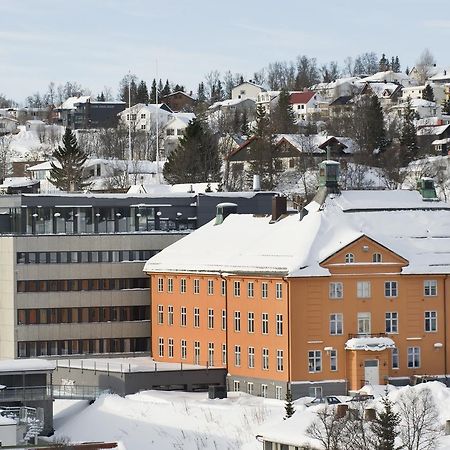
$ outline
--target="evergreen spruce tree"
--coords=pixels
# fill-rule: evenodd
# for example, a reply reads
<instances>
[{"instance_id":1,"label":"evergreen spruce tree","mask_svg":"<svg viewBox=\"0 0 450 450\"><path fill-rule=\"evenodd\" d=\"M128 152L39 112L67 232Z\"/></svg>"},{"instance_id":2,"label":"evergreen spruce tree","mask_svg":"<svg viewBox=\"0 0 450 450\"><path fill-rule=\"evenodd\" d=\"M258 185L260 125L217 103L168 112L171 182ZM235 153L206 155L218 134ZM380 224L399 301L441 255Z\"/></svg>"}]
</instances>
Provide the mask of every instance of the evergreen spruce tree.
<instances>
[{"instance_id":1,"label":"evergreen spruce tree","mask_svg":"<svg viewBox=\"0 0 450 450\"><path fill-rule=\"evenodd\" d=\"M417 115L412 106L411 99L409 96L406 103L406 107L403 113L402 122L400 133L401 155L402 165L405 166L410 162L416 159L418 152L417 137L417 133L415 124L415 120Z\"/></svg>"},{"instance_id":2,"label":"evergreen spruce tree","mask_svg":"<svg viewBox=\"0 0 450 450\"><path fill-rule=\"evenodd\" d=\"M161 95L163 97L168 95L172 92L171 91L168 79L167 79L163 89L162 88Z\"/></svg>"},{"instance_id":3,"label":"evergreen spruce tree","mask_svg":"<svg viewBox=\"0 0 450 450\"><path fill-rule=\"evenodd\" d=\"M183 85L176 84L173 90L173 92L185 92L185 89Z\"/></svg>"},{"instance_id":4,"label":"evergreen spruce tree","mask_svg":"<svg viewBox=\"0 0 450 450\"><path fill-rule=\"evenodd\" d=\"M395 58L395 66L392 70L396 73L400 73L401 69L399 58L397 55Z\"/></svg>"},{"instance_id":5,"label":"evergreen spruce tree","mask_svg":"<svg viewBox=\"0 0 450 450\"><path fill-rule=\"evenodd\" d=\"M399 434L398 428L400 423L400 418L399 414L394 412L392 403L386 395L382 400L383 407L383 411L377 413L375 420L372 422L371 429L374 435L375 440L374 445L374 450L395 450L395 439Z\"/></svg>"},{"instance_id":6,"label":"evergreen spruce tree","mask_svg":"<svg viewBox=\"0 0 450 450\"><path fill-rule=\"evenodd\" d=\"M197 119L193 119L185 129L185 133L178 146L169 156L163 170L164 177L170 184L183 183L214 182L220 181L221 176L220 172L221 164L219 156L217 139L208 128L204 121Z\"/></svg>"},{"instance_id":7,"label":"evergreen spruce tree","mask_svg":"<svg viewBox=\"0 0 450 450\"><path fill-rule=\"evenodd\" d=\"M285 413L286 413L284 418L285 420L291 417L292 417L295 412L295 409L293 403L291 390L287 388L285 399Z\"/></svg>"},{"instance_id":8,"label":"evergreen spruce tree","mask_svg":"<svg viewBox=\"0 0 450 450\"><path fill-rule=\"evenodd\" d=\"M150 92L149 99L149 103L151 104L155 104L156 102L156 98L157 86L156 79L153 79Z\"/></svg>"},{"instance_id":9,"label":"evergreen spruce tree","mask_svg":"<svg viewBox=\"0 0 450 450\"><path fill-rule=\"evenodd\" d=\"M433 102L435 101L434 93L433 89L431 85L427 84L423 90L422 93L422 98L425 100Z\"/></svg>"},{"instance_id":10,"label":"evergreen spruce tree","mask_svg":"<svg viewBox=\"0 0 450 450\"><path fill-rule=\"evenodd\" d=\"M52 161L51 166L49 181L56 186L60 190L69 192L82 190L86 185L87 175L83 174L83 166L87 159L86 153L78 147L77 139L72 131L67 127L62 139L63 146L60 146L54 151L53 156L59 164Z\"/></svg>"},{"instance_id":11,"label":"evergreen spruce tree","mask_svg":"<svg viewBox=\"0 0 450 450\"><path fill-rule=\"evenodd\" d=\"M370 103L368 111L368 118L369 126L368 130L369 146L370 150L375 151L373 150L383 151L386 147L387 144L386 139L386 132L384 126L384 116L382 108L377 96L373 95L370 99Z\"/></svg>"},{"instance_id":12,"label":"evergreen spruce tree","mask_svg":"<svg viewBox=\"0 0 450 450\"><path fill-rule=\"evenodd\" d=\"M384 53L383 52L382 57L379 62L379 71L387 71L389 68L389 62Z\"/></svg>"},{"instance_id":13,"label":"evergreen spruce tree","mask_svg":"<svg viewBox=\"0 0 450 450\"><path fill-rule=\"evenodd\" d=\"M101 94L97 96L97 101L101 102L105 102L105 97L103 92L101 92Z\"/></svg>"},{"instance_id":14,"label":"evergreen spruce tree","mask_svg":"<svg viewBox=\"0 0 450 450\"><path fill-rule=\"evenodd\" d=\"M293 133L295 130L295 117L291 102L290 101L290 93L286 89L282 89L279 95L277 104L274 110L271 114L271 119L274 133Z\"/></svg>"},{"instance_id":15,"label":"evergreen spruce tree","mask_svg":"<svg viewBox=\"0 0 450 450\"><path fill-rule=\"evenodd\" d=\"M405 74L408 75L409 75L410 71L409 66L407 66L405 70Z\"/></svg>"},{"instance_id":16,"label":"evergreen spruce tree","mask_svg":"<svg viewBox=\"0 0 450 450\"><path fill-rule=\"evenodd\" d=\"M130 83L130 88L131 106L137 104L137 85L135 80L133 78ZM127 103L128 101L128 94L127 96Z\"/></svg>"},{"instance_id":17,"label":"evergreen spruce tree","mask_svg":"<svg viewBox=\"0 0 450 450\"><path fill-rule=\"evenodd\" d=\"M158 95L160 98L163 94L162 93L164 87L161 78L158 83Z\"/></svg>"},{"instance_id":18,"label":"evergreen spruce tree","mask_svg":"<svg viewBox=\"0 0 450 450\"><path fill-rule=\"evenodd\" d=\"M245 108L241 116L241 126L239 131L245 136L248 136L250 132L250 130L248 122L248 116L247 111Z\"/></svg>"},{"instance_id":19,"label":"evergreen spruce tree","mask_svg":"<svg viewBox=\"0 0 450 450\"><path fill-rule=\"evenodd\" d=\"M137 88L136 101L136 103L140 103L147 104L149 103L149 95L148 91L147 86L144 80L142 80L139 84Z\"/></svg>"}]
</instances>

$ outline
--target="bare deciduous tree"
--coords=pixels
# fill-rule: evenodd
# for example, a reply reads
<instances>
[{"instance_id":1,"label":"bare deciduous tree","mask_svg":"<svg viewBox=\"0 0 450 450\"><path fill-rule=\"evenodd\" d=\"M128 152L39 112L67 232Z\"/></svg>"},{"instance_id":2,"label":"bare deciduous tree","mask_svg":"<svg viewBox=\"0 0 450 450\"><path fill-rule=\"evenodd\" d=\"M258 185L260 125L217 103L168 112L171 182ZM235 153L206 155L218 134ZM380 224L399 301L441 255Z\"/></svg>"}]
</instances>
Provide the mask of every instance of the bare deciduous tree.
<instances>
[{"instance_id":1,"label":"bare deciduous tree","mask_svg":"<svg viewBox=\"0 0 450 450\"><path fill-rule=\"evenodd\" d=\"M420 84L424 84L427 79L432 75L434 67L436 63L435 58L428 48L424 49L416 62L415 68L417 73L417 77Z\"/></svg>"},{"instance_id":2,"label":"bare deciduous tree","mask_svg":"<svg viewBox=\"0 0 450 450\"><path fill-rule=\"evenodd\" d=\"M400 434L404 447L409 450L424 450L435 449L438 436L441 434L442 430L439 424L439 417L437 407L433 399L432 394L429 388L420 389L416 387L407 390L401 394L397 403L402 419L402 425L400 428Z\"/></svg>"}]
</instances>

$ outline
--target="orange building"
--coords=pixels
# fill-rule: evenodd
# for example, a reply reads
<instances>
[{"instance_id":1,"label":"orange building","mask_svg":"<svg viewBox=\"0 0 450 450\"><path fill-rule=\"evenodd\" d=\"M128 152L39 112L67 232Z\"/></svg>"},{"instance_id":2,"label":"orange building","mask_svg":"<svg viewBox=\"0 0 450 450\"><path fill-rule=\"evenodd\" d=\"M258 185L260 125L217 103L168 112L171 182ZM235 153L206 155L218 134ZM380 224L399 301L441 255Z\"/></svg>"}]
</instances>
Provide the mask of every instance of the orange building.
<instances>
[{"instance_id":1,"label":"orange building","mask_svg":"<svg viewBox=\"0 0 450 450\"><path fill-rule=\"evenodd\" d=\"M433 188L421 191L339 191L337 187L337 164L327 161L321 164L321 186L315 199L299 213L287 215L282 199L275 197L272 217L231 214L233 208L231 204L218 205L218 218L149 259L144 269L151 276L152 350L155 360L181 362L227 368L229 390L240 390L257 395L283 398L287 388L291 389L293 396L339 394L358 389L364 384L407 383L412 375L432 375L446 380L450 355L447 344L450 291L450 205L436 200Z\"/></svg>"}]
</instances>

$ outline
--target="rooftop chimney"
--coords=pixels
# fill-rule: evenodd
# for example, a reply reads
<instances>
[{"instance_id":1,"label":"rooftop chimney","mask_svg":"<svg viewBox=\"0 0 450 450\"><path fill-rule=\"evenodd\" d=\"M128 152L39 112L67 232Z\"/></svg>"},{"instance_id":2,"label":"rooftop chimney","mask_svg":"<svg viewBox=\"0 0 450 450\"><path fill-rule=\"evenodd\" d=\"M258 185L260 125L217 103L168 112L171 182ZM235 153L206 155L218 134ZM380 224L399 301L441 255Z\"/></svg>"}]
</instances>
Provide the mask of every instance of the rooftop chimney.
<instances>
[{"instance_id":1,"label":"rooftop chimney","mask_svg":"<svg viewBox=\"0 0 450 450\"><path fill-rule=\"evenodd\" d=\"M253 191L261 191L261 188L260 175L253 175Z\"/></svg>"},{"instance_id":2,"label":"rooftop chimney","mask_svg":"<svg viewBox=\"0 0 450 450\"><path fill-rule=\"evenodd\" d=\"M278 220L282 215L286 214L287 210L287 200L285 196L276 195L272 197L272 217L271 222L274 222Z\"/></svg>"},{"instance_id":3,"label":"rooftop chimney","mask_svg":"<svg viewBox=\"0 0 450 450\"><path fill-rule=\"evenodd\" d=\"M335 161L331 160L324 160L319 165L319 187L326 187L331 192L339 192L338 184L339 174L339 163Z\"/></svg>"},{"instance_id":4,"label":"rooftop chimney","mask_svg":"<svg viewBox=\"0 0 450 450\"><path fill-rule=\"evenodd\" d=\"M236 214L237 212L237 204L233 203L221 203L217 205L216 220L214 225L218 225L222 224L226 217L231 214Z\"/></svg>"},{"instance_id":5,"label":"rooftop chimney","mask_svg":"<svg viewBox=\"0 0 450 450\"><path fill-rule=\"evenodd\" d=\"M423 177L418 182L418 189L423 198L424 201L429 201L438 200L438 199L435 188L433 178Z\"/></svg>"}]
</instances>

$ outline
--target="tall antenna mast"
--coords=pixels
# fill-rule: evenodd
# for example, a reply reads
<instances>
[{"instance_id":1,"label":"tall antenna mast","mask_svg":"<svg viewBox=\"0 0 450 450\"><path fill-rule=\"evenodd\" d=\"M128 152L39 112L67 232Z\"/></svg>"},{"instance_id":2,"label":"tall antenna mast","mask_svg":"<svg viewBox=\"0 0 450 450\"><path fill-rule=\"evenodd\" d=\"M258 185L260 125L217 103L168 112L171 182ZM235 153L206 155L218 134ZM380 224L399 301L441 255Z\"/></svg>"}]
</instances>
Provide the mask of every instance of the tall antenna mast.
<instances>
[{"instance_id":1,"label":"tall antenna mast","mask_svg":"<svg viewBox=\"0 0 450 450\"><path fill-rule=\"evenodd\" d=\"M157 180L158 184L161 184L160 172L159 167L160 160L159 147L159 110L158 103L159 99L158 98L158 81L157 82L155 100L156 106L155 104L156 110L156 166ZM158 60L156 60L156 80L158 80L158 64Z\"/></svg>"},{"instance_id":2,"label":"tall antenna mast","mask_svg":"<svg viewBox=\"0 0 450 450\"><path fill-rule=\"evenodd\" d=\"M131 122L132 118L131 109L131 72L129 69L128 88L128 100L129 114L129 118L128 125L129 123L128 136L128 160L126 173L127 177L127 181L129 182L129 174L131 166L132 157L131 138Z\"/></svg>"}]
</instances>

